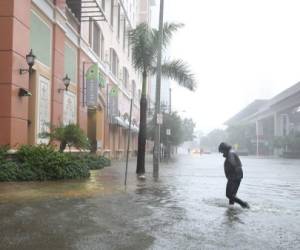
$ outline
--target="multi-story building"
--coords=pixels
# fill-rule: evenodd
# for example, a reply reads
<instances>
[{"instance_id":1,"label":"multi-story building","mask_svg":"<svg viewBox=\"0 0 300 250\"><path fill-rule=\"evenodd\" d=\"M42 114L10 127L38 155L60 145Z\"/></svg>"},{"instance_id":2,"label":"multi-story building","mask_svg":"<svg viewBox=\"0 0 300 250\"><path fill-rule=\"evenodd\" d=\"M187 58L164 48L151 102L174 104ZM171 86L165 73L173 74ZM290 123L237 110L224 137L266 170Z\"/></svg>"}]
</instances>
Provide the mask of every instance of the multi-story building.
<instances>
[{"instance_id":1,"label":"multi-story building","mask_svg":"<svg viewBox=\"0 0 300 250\"><path fill-rule=\"evenodd\" d=\"M286 89L272 98L267 100L256 100L243 109L224 124L230 127L243 127L243 133L240 137L249 141L248 146L249 153L264 154L281 154L283 149L282 149L274 148L274 139L282 137L291 136L296 137L300 132L300 81L292 86ZM299 156L299 152L297 151L297 155Z\"/></svg>"},{"instance_id":2,"label":"multi-story building","mask_svg":"<svg viewBox=\"0 0 300 250\"><path fill-rule=\"evenodd\" d=\"M86 132L95 150L115 156L122 155L126 148L130 109L130 100L133 100L132 118L133 126L131 137L131 151L136 150L139 116L139 95L140 83L139 76L132 66L131 61L131 51L127 33L132 28L139 22L140 12L145 10L143 3L148 0L0 0L0 145L7 144L14 148L22 144L33 144L47 142L39 137L40 133L49 129L50 124L56 126L61 124L76 123ZM36 58L34 65L29 72L19 69L29 69L25 59L31 49ZM70 85L66 88L63 81L70 78ZM150 11L150 4L146 10Z\"/></svg>"}]
</instances>

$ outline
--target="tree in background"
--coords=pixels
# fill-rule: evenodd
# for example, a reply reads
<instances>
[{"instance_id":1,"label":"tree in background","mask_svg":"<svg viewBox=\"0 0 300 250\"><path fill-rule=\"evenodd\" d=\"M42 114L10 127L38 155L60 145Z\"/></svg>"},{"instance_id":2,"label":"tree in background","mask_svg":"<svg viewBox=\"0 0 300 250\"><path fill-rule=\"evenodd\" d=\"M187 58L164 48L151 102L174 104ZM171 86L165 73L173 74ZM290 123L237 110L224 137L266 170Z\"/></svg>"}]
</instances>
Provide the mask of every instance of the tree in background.
<instances>
[{"instance_id":1,"label":"tree in background","mask_svg":"<svg viewBox=\"0 0 300 250\"><path fill-rule=\"evenodd\" d=\"M146 86L148 77L156 73L157 58L159 47L159 31L150 27L147 23L142 23L129 32L129 41L132 48L132 59L134 68L142 74L142 93L140 101L140 117L138 145L137 167L136 174L145 174L145 158L146 140L147 100L147 86ZM170 78L178 82L182 86L190 90L195 90L196 83L186 64L180 60L175 60L173 61L167 61L162 64L162 76ZM164 49L167 47L174 32L184 25L181 24L165 23L163 29L163 38L162 45Z\"/></svg>"},{"instance_id":2,"label":"tree in background","mask_svg":"<svg viewBox=\"0 0 300 250\"><path fill-rule=\"evenodd\" d=\"M195 137L194 133L195 125L196 125L191 118L186 118L183 120L182 127L183 131L183 135L184 141L192 141Z\"/></svg>"},{"instance_id":3,"label":"tree in background","mask_svg":"<svg viewBox=\"0 0 300 250\"><path fill-rule=\"evenodd\" d=\"M183 143L183 142L192 140L194 137L194 132L195 124L192 119L181 119L177 112L173 112L171 113L164 113L163 116L163 124L161 125L160 134L161 143L170 151L170 147L167 146L178 146ZM155 129L155 126L154 117L148 125L148 129L147 138L153 141L154 137ZM171 134L167 136L167 129L170 129Z\"/></svg>"},{"instance_id":4,"label":"tree in background","mask_svg":"<svg viewBox=\"0 0 300 250\"><path fill-rule=\"evenodd\" d=\"M237 126L232 126L228 127L226 131L228 135L228 142L232 145L238 147L235 149L240 150L245 150L249 152L254 153L255 151L254 143L253 142L256 138L256 136L255 125L239 125Z\"/></svg>"},{"instance_id":5,"label":"tree in background","mask_svg":"<svg viewBox=\"0 0 300 250\"><path fill-rule=\"evenodd\" d=\"M219 146L220 142L227 141L227 134L225 130L220 129L216 129L212 131L205 136L202 137L200 141L200 146L211 151L217 151Z\"/></svg>"}]
</instances>

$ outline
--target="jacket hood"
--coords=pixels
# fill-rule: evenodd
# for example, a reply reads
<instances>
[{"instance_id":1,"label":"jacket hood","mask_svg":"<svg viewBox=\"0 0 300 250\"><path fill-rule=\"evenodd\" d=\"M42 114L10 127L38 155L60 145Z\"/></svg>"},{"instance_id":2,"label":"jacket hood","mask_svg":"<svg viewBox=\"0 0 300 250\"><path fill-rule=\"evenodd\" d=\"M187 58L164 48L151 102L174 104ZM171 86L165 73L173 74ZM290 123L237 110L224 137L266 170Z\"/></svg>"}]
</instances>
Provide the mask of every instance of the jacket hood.
<instances>
[{"instance_id":1,"label":"jacket hood","mask_svg":"<svg viewBox=\"0 0 300 250\"><path fill-rule=\"evenodd\" d=\"M226 153L233 147L225 142L222 142L219 146L218 150L219 150L220 153Z\"/></svg>"}]
</instances>

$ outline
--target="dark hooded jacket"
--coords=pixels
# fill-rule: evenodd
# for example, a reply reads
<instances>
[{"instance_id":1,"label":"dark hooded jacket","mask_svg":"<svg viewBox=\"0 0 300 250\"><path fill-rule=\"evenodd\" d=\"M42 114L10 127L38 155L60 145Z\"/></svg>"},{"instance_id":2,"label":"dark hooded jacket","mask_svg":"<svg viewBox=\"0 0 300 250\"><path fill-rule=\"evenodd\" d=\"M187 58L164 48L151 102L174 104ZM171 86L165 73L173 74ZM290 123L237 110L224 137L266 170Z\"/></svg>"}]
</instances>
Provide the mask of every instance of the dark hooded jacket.
<instances>
[{"instance_id":1,"label":"dark hooded jacket","mask_svg":"<svg viewBox=\"0 0 300 250\"><path fill-rule=\"evenodd\" d=\"M225 175L228 180L235 180L242 179L243 177L242 163L241 162L238 155L233 151L232 152L231 146L228 145L226 149L224 150L223 155L226 158L224 163L224 167Z\"/></svg>"}]
</instances>

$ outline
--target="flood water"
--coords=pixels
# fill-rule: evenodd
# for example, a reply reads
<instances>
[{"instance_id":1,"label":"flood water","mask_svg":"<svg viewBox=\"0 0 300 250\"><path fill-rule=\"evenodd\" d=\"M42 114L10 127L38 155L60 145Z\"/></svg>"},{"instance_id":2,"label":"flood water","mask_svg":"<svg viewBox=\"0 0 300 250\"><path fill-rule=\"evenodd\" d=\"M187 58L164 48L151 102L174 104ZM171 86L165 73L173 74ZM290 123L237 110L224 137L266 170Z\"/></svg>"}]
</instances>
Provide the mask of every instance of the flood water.
<instances>
[{"instance_id":1,"label":"flood water","mask_svg":"<svg viewBox=\"0 0 300 250\"><path fill-rule=\"evenodd\" d=\"M229 207L225 194L226 181L223 171L223 160L221 155L181 155L171 162L161 164L159 181L153 181L151 161L147 164L147 181L137 181L135 174L135 162L131 161L127 185L124 189L124 164L116 161L113 166L99 171L93 171L90 179L86 180L34 183L0 183L0 249L147 249L300 249L300 160L260 159L252 157L242 157L244 177L237 195L250 203L251 209L243 209L236 205Z\"/></svg>"}]
</instances>

